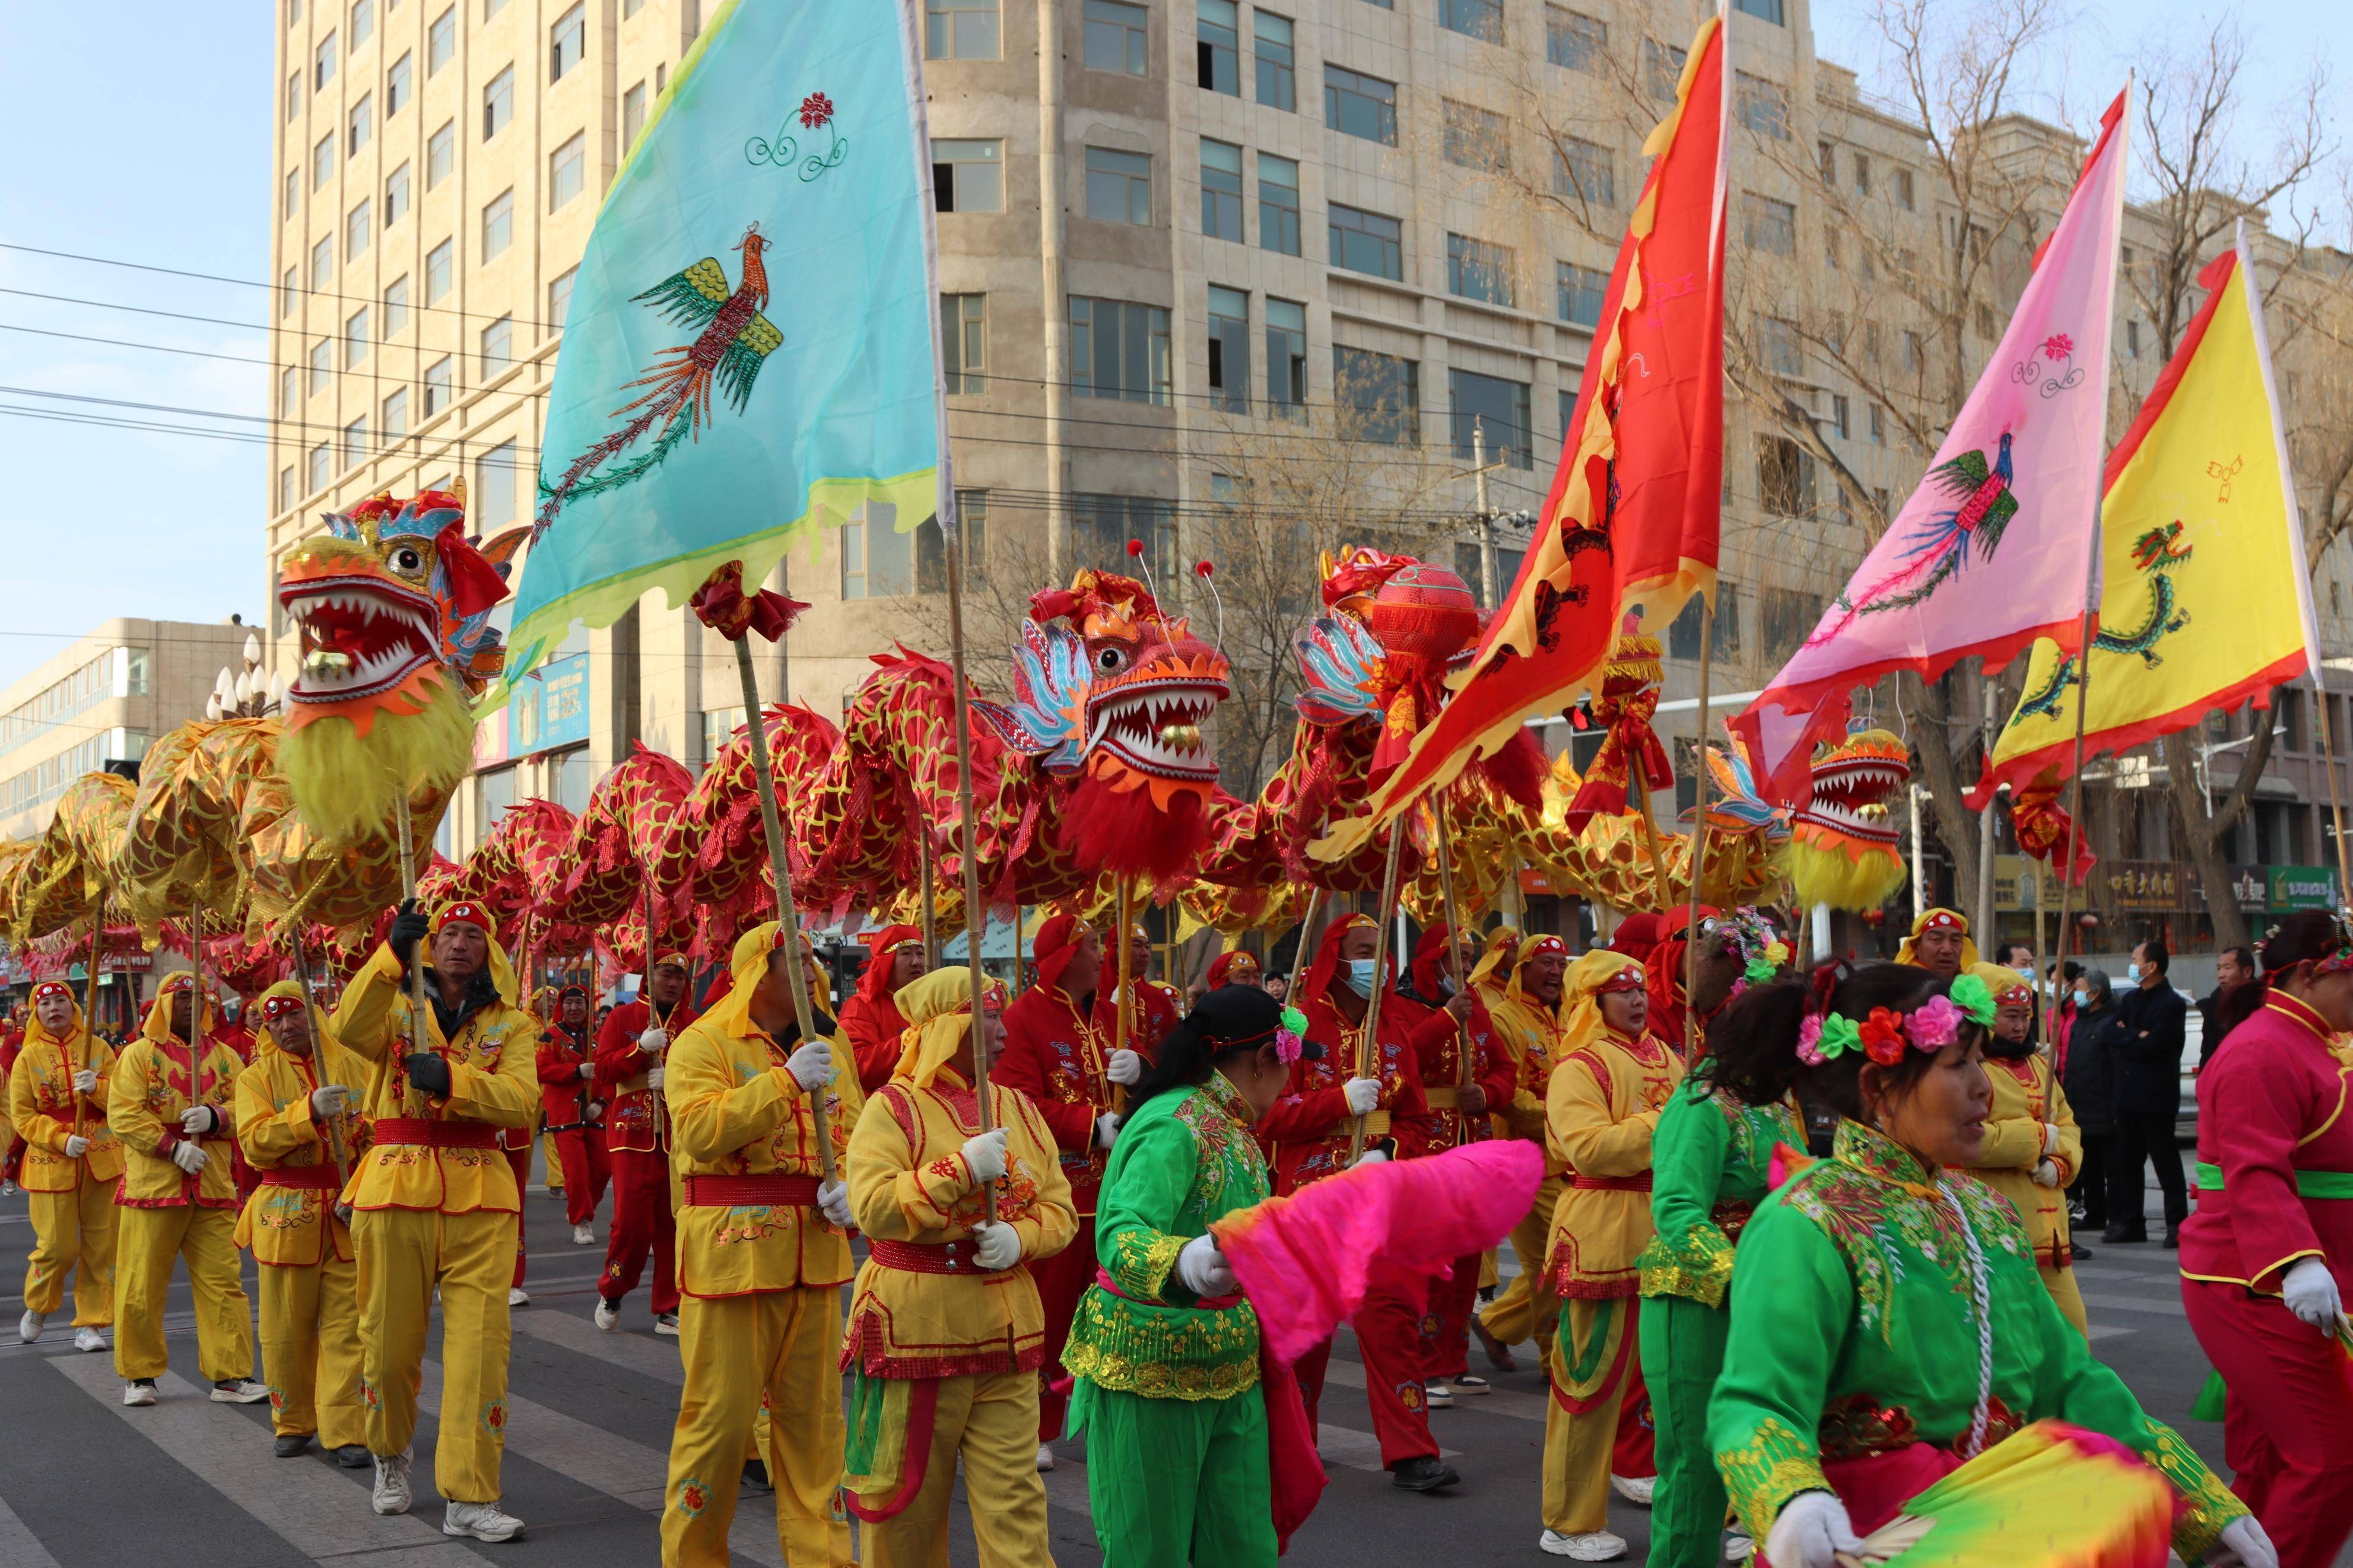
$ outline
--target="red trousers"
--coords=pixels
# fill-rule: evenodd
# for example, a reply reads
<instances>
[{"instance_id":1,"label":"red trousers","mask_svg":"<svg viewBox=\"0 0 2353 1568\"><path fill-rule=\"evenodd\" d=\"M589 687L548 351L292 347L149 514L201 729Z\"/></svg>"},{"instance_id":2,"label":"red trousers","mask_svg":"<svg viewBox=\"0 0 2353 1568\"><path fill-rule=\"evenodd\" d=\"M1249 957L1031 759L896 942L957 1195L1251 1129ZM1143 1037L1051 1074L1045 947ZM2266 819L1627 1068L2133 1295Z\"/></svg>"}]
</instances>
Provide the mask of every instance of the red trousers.
<instances>
[{"instance_id":1,"label":"red trousers","mask_svg":"<svg viewBox=\"0 0 2353 1568\"><path fill-rule=\"evenodd\" d=\"M1426 1281L1396 1275L1376 1276L1352 1321L1364 1369L1367 1402L1384 1468L1390 1470L1408 1458L1438 1457L1440 1449L1430 1434L1422 1376L1425 1354L1421 1326L1427 1293ZM1294 1363L1312 1433L1318 1426L1320 1400L1331 1349L1328 1339Z\"/></svg>"},{"instance_id":2,"label":"red trousers","mask_svg":"<svg viewBox=\"0 0 2353 1568\"><path fill-rule=\"evenodd\" d=\"M590 1223L611 1179L611 1165L602 1128L594 1126L548 1133L547 1141L562 1172L568 1222L575 1226Z\"/></svg>"},{"instance_id":3,"label":"red trousers","mask_svg":"<svg viewBox=\"0 0 2353 1568\"><path fill-rule=\"evenodd\" d=\"M2239 1285L2183 1279L2182 1289L2189 1326L2227 1386L2224 1424L2225 1457L2234 1473L2233 1488L2277 1547L2281 1568L2328 1568L2353 1531L2353 1367L2333 1341L2297 1320L2275 1299L2259 1299Z\"/></svg>"},{"instance_id":4,"label":"red trousers","mask_svg":"<svg viewBox=\"0 0 2353 1568\"><path fill-rule=\"evenodd\" d=\"M676 1313L681 1297L675 1282L675 1216L671 1205L667 1156L661 1152L615 1150L609 1152L614 1206L607 1264L597 1288L602 1298L616 1302L636 1288L650 1251L653 1260L650 1308L656 1315Z\"/></svg>"},{"instance_id":5,"label":"red trousers","mask_svg":"<svg viewBox=\"0 0 2353 1568\"><path fill-rule=\"evenodd\" d=\"M1077 1232L1071 1244L1059 1254L1027 1264L1039 1293L1044 1322L1044 1359L1040 1369L1039 1443L1044 1444L1061 1436L1072 1380L1060 1363L1079 1300L1095 1278L1094 1217L1080 1216Z\"/></svg>"},{"instance_id":6,"label":"red trousers","mask_svg":"<svg viewBox=\"0 0 2353 1568\"><path fill-rule=\"evenodd\" d=\"M1423 1357L1422 1375L1426 1381L1451 1381L1468 1373L1469 1319L1475 1305L1482 1255L1475 1253L1454 1260L1451 1278L1430 1281L1427 1307L1420 1320Z\"/></svg>"},{"instance_id":7,"label":"red trousers","mask_svg":"<svg viewBox=\"0 0 2353 1568\"><path fill-rule=\"evenodd\" d=\"M1655 1423L1638 1353L1630 1359L1625 1391L1620 1402L1619 1424L1613 1446L1611 1475L1627 1479L1651 1479L1658 1474L1655 1455Z\"/></svg>"},{"instance_id":8,"label":"red trousers","mask_svg":"<svg viewBox=\"0 0 2353 1568\"><path fill-rule=\"evenodd\" d=\"M531 1158L531 1146L527 1143L521 1149L502 1148L515 1177L519 1205L516 1217L516 1248L511 1287L521 1288L524 1282L526 1259L525 1235L522 1200L527 1192Z\"/></svg>"}]
</instances>

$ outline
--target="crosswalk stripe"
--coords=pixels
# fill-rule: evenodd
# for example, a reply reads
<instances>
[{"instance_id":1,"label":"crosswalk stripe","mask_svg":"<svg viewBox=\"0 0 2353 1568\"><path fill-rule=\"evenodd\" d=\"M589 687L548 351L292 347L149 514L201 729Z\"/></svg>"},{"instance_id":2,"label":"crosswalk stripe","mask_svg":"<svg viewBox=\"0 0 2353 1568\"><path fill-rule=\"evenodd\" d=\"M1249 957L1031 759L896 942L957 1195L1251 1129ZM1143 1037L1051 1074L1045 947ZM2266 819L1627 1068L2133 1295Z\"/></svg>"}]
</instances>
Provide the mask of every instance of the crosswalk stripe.
<instances>
[{"instance_id":1,"label":"crosswalk stripe","mask_svg":"<svg viewBox=\"0 0 2353 1568\"><path fill-rule=\"evenodd\" d=\"M47 1551L5 1500L0 1500L0 1563L10 1564L12 1568L60 1568L57 1559Z\"/></svg>"},{"instance_id":2,"label":"crosswalk stripe","mask_svg":"<svg viewBox=\"0 0 2353 1568\"><path fill-rule=\"evenodd\" d=\"M367 1568L458 1568L472 1555L456 1541L415 1515L376 1516L370 1508L368 1490L356 1480L315 1461L278 1460L269 1449L268 1428L210 1402L204 1390L170 1373L157 1380L158 1405L135 1411L120 1405L121 1384L109 1363L95 1358L55 1360L49 1363L165 1454L304 1555L319 1561L365 1553Z\"/></svg>"},{"instance_id":3,"label":"crosswalk stripe","mask_svg":"<svg viewBox=\"0 0 2353 1568\"><path fill-rule=\"evenodd\" d=\"M673 1385L683 1386L683 1370L677 1341L628 1332L608 1332L596 1329L591 1321L565 1312L520 1312L511 1315L512 1329L554 1345Z\"/></svg>"},{"instance_id":4,"label":"crosswalk stripe","mask_svg":"<svg viewBox=\"0 0 2353 1568\"><path fill-rule=\"evenodd\" d=\"M1514 1390L1496 1388L1485 1395L1462 1396L1451 1409L1459 1411L1470 1410L1541 1423L1546 1419L1544 1396L1529 1394ZM1325 1384L1361 1389L1366 1385L1362 1363L1335 1357L1326 1366Z\"/></svg>"}]
</instances>

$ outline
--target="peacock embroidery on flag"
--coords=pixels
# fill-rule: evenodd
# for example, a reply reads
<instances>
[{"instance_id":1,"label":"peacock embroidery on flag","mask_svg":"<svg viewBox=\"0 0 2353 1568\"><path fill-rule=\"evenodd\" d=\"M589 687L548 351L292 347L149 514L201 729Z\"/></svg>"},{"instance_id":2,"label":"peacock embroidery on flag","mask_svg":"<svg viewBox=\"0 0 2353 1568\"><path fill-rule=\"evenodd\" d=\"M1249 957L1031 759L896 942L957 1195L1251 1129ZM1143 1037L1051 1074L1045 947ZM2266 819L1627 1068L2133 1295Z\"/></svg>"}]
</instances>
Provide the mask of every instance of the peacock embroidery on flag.
<instances>
[{"instance_id":1,"label":"peacock embroidery on flag","mask_svg":"<svg viewBox=\"0 0 2353 1568\"><path fill-rule=\"evenodd\" d=\"M2006 429L2000 434L1996 458L1989 465L1982 448L1969 449L1930 469L1923 484L1951 499L1952 505L1933 511L1915 527L1896 557L1899 563L1888 574L1855 596L1842 595L1805 646L1815 647L1834 639L1859 616L1918 605L1970 564L1973 553L1979 562L1990 562L2006 530L2020 510L2020 496L2011 489L2013 434Z\"/></svg>"}]
</instances>

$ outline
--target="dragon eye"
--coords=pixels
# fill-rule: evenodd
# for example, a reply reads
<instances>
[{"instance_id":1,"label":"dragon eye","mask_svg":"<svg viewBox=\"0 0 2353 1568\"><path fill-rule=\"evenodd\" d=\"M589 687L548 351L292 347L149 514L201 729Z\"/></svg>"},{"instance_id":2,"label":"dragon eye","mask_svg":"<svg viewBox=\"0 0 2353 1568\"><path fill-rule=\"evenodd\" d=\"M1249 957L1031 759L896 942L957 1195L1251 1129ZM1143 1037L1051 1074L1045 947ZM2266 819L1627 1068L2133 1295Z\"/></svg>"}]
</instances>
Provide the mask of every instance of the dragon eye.
<instances>
[{"instance_id":1,"label":"dragon eye","mask_svg":"<svg viewBox=\"0 0 2353 1568\"><path fill-rule=\"evenodd\" d=\"M417 546L404 545L396 548L392 552L387 563L393 571L404 576L421 577L427 569L423 552Z\"/></svg>"},{"instance_id":2,"label":"dragon eye","mask_svg":"<svg viewBox=\"0 0 2353 1568\"><path fill-rule=\"evenodd\" d=\"M1095 657L1098 668L1103 674L1115 674L1125 668L1129 661L1126 651L1116 647L1105 647L1099 650Z\"/></svg>"}]
</instances>

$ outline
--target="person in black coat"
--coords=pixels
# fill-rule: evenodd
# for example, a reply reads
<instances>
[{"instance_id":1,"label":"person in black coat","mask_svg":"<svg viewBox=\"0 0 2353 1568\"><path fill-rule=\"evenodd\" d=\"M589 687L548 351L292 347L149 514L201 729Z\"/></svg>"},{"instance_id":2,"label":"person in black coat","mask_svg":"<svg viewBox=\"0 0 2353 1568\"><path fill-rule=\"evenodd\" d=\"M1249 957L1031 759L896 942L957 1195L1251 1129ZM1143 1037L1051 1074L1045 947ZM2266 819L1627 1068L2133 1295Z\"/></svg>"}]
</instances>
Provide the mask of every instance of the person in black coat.
<instances>
[{"instance_id":1,"label":"person in black coat","mask_svg":"<svg viewBox=\"0 0 2353 1568\"><path fill-rule=\"evenodd\" d=\"M2114 1038L2114 1132L2108 1165L2108 1221L2104 1238L2112 1243L2147 1242L2143 1165L2153 1161L2162 1193L2168 1248L2178 1247L2178 1230L2188 1213L2186 1180L2175 1136L2180 1089L2179 1071L2186 1043L2187 999L2172 988L2167 974L2170 957L2164 942L2153 940L2135 947L2128 977L2136 983L2120 999Z\"/></svg>"},{"instance_id":2,"label":"person in black coat","mask_svg":"<svg viewBox=\"0 0 2353 1568\"><path fill-rule=\"evenodd\" d=\"M2074 1110L2083 1145L2083 1158L2068 1195L2084 1205L2083 1230L2105 1230L2108 1220L2106 1173L2114 1126L2113 1035L2118 1010L2108 976L2101 968L2090 967L2078 971L2070 999L2073 1009L2067 1034L2061 1082L2068 1101Z\"/></svg>"},{"instance_id":3,"label":"person in black coat","mask_svg":"<svg viewBox=\"0 0 2353 1568\"><path fill-rule=\"evenodd\" d=\"M2255 979L2254 959L2250 948L2233 945L2217 958L2217 986L2208 996L2196 1004L2202 1020L2200 1072L2221 1045L2225 1030L2218 1026L2222 1005L2230 993Z\"/></svg>"}]
</instances>

